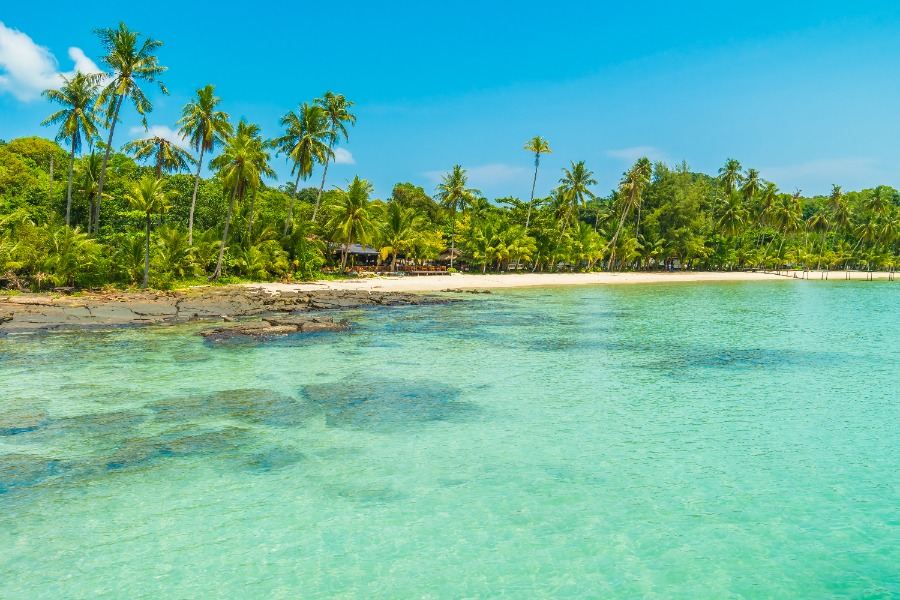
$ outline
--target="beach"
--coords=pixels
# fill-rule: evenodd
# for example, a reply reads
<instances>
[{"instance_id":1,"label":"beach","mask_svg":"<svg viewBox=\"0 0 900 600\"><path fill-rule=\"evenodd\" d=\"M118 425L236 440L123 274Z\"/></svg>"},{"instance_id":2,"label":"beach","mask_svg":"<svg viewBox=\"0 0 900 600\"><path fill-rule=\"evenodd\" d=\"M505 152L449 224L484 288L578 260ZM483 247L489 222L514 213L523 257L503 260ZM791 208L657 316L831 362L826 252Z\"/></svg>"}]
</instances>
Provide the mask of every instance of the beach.
<instances>
[{"instance_id":1,"label":"beach","mask_svg":"<svg viewBox=\"0 0 900 600\"><path fill-rule=\"evenodd\" d=\"M548 286L650 284L722 282L746 282L794 279L792 272L782 271L782 275L772 272L692 272L553 273L497 274L468 274L456 273L449 275L419 276L384 276L299 283L276 283L246 284L251 287L263 289L270 292L324 290L357 290L411 292L433 292L538 287ZM805 273L797 271L797 278L816 280L823 278L821 272L812 271ZM828 273L828 281L844 281L846 272L833 271ZM868 273L860 271L850 271L851 280L866 280ZM890 275L886 272L872 273L874 280L888 280Z\"/></svg>"},{"instance_id":2,"label":"beach","mask_svg":"<svg viewBox=\"0 0 900 600\"><path fill-rule=\"evenodd\" d=\"M224 286L198 286L172 291L148 291L86 292L70 295L52 293L0 295L0 334L149 325L169 325L193 322L217 322L285 313L433 303L453 299L453 293L474 292L488 293L492 290L541 287L552 288L631 285L741 283L808 280L821 282L826 276L820 272L699 272L558 273L498 274L459 274L424 276L378 276L295 283L252 283ZM888 281L891 274L850 271L849 280L856 281ZM828 272L828 282L838 283L846 281L846 272Z\"/></svg>"}]
</instances>

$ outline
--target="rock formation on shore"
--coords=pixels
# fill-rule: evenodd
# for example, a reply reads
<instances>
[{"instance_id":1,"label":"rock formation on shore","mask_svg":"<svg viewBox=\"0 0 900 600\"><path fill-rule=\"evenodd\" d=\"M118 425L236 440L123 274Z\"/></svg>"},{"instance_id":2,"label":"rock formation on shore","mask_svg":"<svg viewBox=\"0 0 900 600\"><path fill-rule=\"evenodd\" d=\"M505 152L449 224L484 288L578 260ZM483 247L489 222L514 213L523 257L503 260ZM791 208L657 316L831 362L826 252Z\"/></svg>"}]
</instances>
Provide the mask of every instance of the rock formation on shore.
<instances>
[{"instance_id":1,"label":"rock formation on shore","mask_svg":"<svg viewBox=\"0 0 900 600\"><path fill-rule=\"evenodd\" d=\"M442 297L393 292L330 290L270 292L246 286L196 288L171 292L109 293L74 296L22 295L0 296L0 336L7 333L185 323L198 321L227 322L248 317L282 315L281 319L255 321L256 325L243 322L221 328L247 331L269 329L264 335L302 331L347 329L339 322L306 316L285 320L285 314L311 311L337 310L377 306L396 306L440 303L450 301Z\"/></svg>"}]
</instances>

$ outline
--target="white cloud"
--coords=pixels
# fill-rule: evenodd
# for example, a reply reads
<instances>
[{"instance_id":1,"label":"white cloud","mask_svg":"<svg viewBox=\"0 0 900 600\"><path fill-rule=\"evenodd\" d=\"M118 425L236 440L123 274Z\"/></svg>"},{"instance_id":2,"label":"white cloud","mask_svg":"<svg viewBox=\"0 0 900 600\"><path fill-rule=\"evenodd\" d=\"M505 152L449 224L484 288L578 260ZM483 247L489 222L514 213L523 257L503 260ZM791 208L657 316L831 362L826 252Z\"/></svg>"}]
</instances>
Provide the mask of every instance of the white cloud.
<instances>
[{"instance_id":1,"label":"white cloud","mask_svg":"<svg viewBox=\"0 0 900 600\"><path fill-rule=\"evenodd\" d=\"M668 158L665 152L653 146L636 146L626 148L609 150L605 153L607 156L629 162L633 162L643 157L647 157L652 161L667 161Z\"/></svg>"},{"instance_id":2,"label":"white cloud","mask_svg":"<svg viewBox=\"0 0 900 600\"><path fill-rule=\"evenodd\" d=\"M48 48L38 45L26 34L18 30L9 28L0 20L0 92L8 92L21 101L30 101L39 98L44 90L57 87L62 83L62 77L71 77L76 71L98 73L100 69L80 48L70 47L67 53L74 64L74 70L67 72L60 72L58 62Z\"/></svg>"},{"instance_id":3,"label":"white cloud","mask_svg":"<svg viewBox=\"0 0 900 600\"><path fill-rule=\"evenodd\" d=\"M494 163L471 167L465 167L468 178L469 184L475 187L498 185L527 179L532 172L530 168L499 163ZM423 174L431 182L437 184L448 171L428 171Z\"/></svg>"},{"instance_id":4,"label":"white cloud","mask_svg":"<svg viewBox=\"0 0 900 600\"><path fill-rule=\"evenodd\" d=\"M343 148L334 148L334 164L346 164L351 165L355 164L355 160L351 152Z\"/></svg>"},{"instance_id":5,"label":"white cloud","mask_svg":"<svg viewBox=\"0 0 900 600\"><path fill-rule=\"evenodd\" d=\"M129 133L133 139L146 139L152 137L159 137L168 140L174 144L181 146L185 146L186 142L185 138L181 136L178 132L165 125L151 125L146 130L141 126L134 126L129 129Z\"/></svg>"}]
</instances>

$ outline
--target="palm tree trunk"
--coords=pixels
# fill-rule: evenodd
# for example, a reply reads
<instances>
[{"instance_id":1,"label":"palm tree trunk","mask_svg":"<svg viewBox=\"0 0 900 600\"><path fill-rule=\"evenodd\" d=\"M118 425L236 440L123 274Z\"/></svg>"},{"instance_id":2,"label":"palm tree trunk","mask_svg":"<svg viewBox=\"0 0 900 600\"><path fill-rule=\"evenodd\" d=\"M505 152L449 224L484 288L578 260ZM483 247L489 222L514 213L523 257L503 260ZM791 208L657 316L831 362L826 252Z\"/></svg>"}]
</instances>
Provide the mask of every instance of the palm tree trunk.
<instances>
[{"instance_id":1,"label":"palm tree trunk","mask_svg":"<svg viewBox=\"0 0 900 600\"><path fill-rule=\"evenodd\" d=\"M451 217L451 234L450 239L451 243L450 258L450 267L452 270L453 265L455 250L455 210Z\"/></svg>"},{"instance_id":2,"label":"palm tree trunk","mask_svg":"<svg viewBox=\"0 0 900 600\"><path fill-rule=\"evenodd\" d=\"M257 193L256 189L254 189L253 194L251 198L249 210L248 227L248 242L251 246L253 242L252 235L254 216L255 205L255 201Z\"/></svg>"},{"instance_id":3,"label":"palm tree trunk","mask_svg":"<svg viewBox=\"0 0 900 600\"><path fill-rule=\"evenodd\" d=\"M213 281L218 279L221 275L224 253L228 238L229 229L234 207L237 190L239 184L236 183L230 199L224 228L222 240L219 251L215 270L212 276L210 276L209 280Z\"/></svg>"},{"instance_id":4,"label":"palm tree trunk","mask_svg":"<svg viewBox=\"0 0 900 600\"><path fill-rule=\"evenodd\" d=\"M392 255L391 266L391 270L392 272L396 272L396 266L397 256L398 254L395 250Z\"/></svg>"},{"instance_id":5,"label":"palm tree trunk","mask_svg":"<svg viewBox=\"0 0 900 600\"><path fill-rule=\"evenodd\" d=\"M615 250L617 241L627 216L628 210L628 205L623 209L623 213L616 231L612 239L609 244L611 251L607 266L607 271L611 270L614 263L615 255Z\"/></svg>"},{"instance_id":6,"label":"palm tree trunk","mask_svg":"<svg viewBox=\"0 0 900 600\"><path fill-rule=\"evenodd\" d=\"M323 173L313 213L312 220L315 224L323 192L330 159L327 157L323 169ZM332 156L334 140L332 140L329 145L329 157Z\"/></svg>"},{"instance_id":7,"label":"palm tree trunk","mask_svg":"<svg viewBox=\"0 0 900 600\"><path fill-rule=\"evenodd\" d=\"M98 190L93 214L92 225L95 234L99 233L99 225L100 207L105 181L106 172L110 155L112 150L112 143L119 112L126 94L123 94L118 97L110 126L110 129L106 146L98 184Z\"/></svg>"},{"instance_id":8,"label":"palm tree trunk","mask_svg":"<svg viewBox=\"0 0 900 600\"><path fill-rule=\"evenodd\" d=\"M283 231L283 236L286 236L290 230L293 219L293 211L298 191L299 182L301 174L298 165L298 171L295 183L293 194L289 202L287 219L286 219Z\"/></svg>"},{"instance_id":9,"label":"palm tree trunk","mask_svg":"<svg viewBox=\"0 0 900 600\"><path fill-rule=\"evenodd\" d=\"M73 137L68 171L67 184L67 194L66 213L65 222L67 227L70 226L71 220L72 190L75 153L75 137Z\"/></svg>"},{"instance_id":10,"label":"palm tree trunk","mask_svg":"<svg viewBox=\"0 0 900 600\"><path fill-rule=\"evenodd\" d=\"M539 155L536 155L535 162L535 168L532 187L530 197L529 204L526 216L525 233L527 234L530 222L530 217L532 209L536 187L536 179L538 174L539 162Z\"/></svg>"},{"instance_id":11,"label":"palm tree trunk","mask_svg":"<svg viewBox=\"0 0 900 600\"><path fill-rule=\"evenodd\" d=\"M352 243L352 236L348 236L347 240L342 251L341 272L343 273L345 269L350 247Z\"/></svg>"},{"instance_id":12,"label":"palm tree trunk","mask_svg":"<svg viewBox=\"0 0 900 600\"><path fill-rule=\"evenodd\" d=\"M93 222L94 207L95 197L93 192L89 192L89 207L87 223L87 229L88 233L92 232Z\"/></svg>"},{"instance_id":13,"label":"palm tree trunk","mask_svg":"<svg viewBox=\"0 0 900 600\"><path fill-rule=\"evenodd\" d=\"M637 205L636 225L635 228L635 239L638 240L639 236L639 229L641 217L642 202Z\"/></svg>"},{"instance_id":14,"label":"palm tree trunk","mask_svg":"<svg viewBox=\"0 0 900 600\"><path fill-rule=\"evenodd\" d=\"M533 205L536 186L536 179L538 174L539 158L539 154L536 154L535 161L535 168L529 203L526 215L525 234L527 235L530 223L530 217ZM515 263L515 269L518 271L520 264L521 255L517 255Z\"/></svg>"},{"instance_id":15,"label":"palm tree trunk","mask_svg":"<svg viewBox=\"0 0 900 600\"><path fill-rule=\"evenodd\" d=\"M195 179L190 209L189 214L188 235L189 246L192 246L192 237L195 209L203 160L205 149L204 145L201 142L197 171L195 175Z\"/></svg>"},{"instance_id":16,"label":"palm tree trunk","mask_svg":"<svg viewBox=\"0 0 900 600\"><path fill-rule=\"evenodd\" d=\"M151 222L150 213L147 213L146 218L145 248L145 256L142 289L146 289L148 287L149 279L150 245L150 236Z\"/></svg>"}]
</instances>

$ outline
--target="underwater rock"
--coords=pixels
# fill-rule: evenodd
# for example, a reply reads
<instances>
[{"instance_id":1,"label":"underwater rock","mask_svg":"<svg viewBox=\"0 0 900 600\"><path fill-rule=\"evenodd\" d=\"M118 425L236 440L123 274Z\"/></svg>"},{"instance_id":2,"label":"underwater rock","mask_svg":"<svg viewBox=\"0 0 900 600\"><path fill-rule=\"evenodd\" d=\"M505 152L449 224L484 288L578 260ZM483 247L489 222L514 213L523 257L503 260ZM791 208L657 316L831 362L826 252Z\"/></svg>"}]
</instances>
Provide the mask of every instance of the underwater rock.
<instances>
[{"instance_id":1,"label":"underwater rock","mask_svg":"<svg viewBox=\"0 0 900 600\"><path fill-rule=\"evenodd\" d=\"M144 465L163 458L188 456L198 454L217 454L229 451L235 451L247 440L248 431L237 427L227 427L222 429L210 431L194 430L184 430L173 432L167 432L156 437L144 437L127 439L121 443L115 452L105 458L105 467L110 470L116 470Z\"/></svg>"},{"instance_id":2,"label":"underwater rock","mask_svg":"<svg viewBox=\"0 0 900 600\"><path fill-rule=\"evenodd\" d=\"M154 403L148 406L162 419L187 422L205 418L231 418L253 423L281 427L297 426L316 413L308 404L297 399L268 389L232 389L199 396L177 397Z\"/></svg>"},{"instance_id":3,"label":"underwater rock","mask_svg":"<svg viewBox=\"0 0 900 600\"><path fill-rule=\"evenodd\" d=\"M247 466L253 471L266 472L280 469L300 462L308 458L304 454L291 448L277 447L273 447L263 452L251 455L246 462Z\"/></svg>"},{"instance_id":4,"label":"underwater rock","mask_svg":"<svg viewBox=\"0 0 900 600\"><path fill-rule=\"evenodd\" d=\"M44 480L60 473L62 469L61 461L50 459L36 455L17 453L10 454L0 454L0 493L5 493L15 488L26 487L36 485Z\"/></svg>"},{"instance_id":5,"label":"underwater rock","mask_svg":"<svg viewBox=\"0 0 900 600\"><path fill-rule=\"evenodd\" d=\"M127 432L136 427L148 419L148 414L135 411L109 411L105 412L92 413L54 419L48 429L65 433L71 433L79 436L88 435L107 435Z\"/></svg>"},{"instance_id":6,"label":"underwater rock","mask_svg":"<svg viewBox=\"0 0 900 600\"><path fill-rule=\"evenodd\" d=\"M298 426L316 413L308 404L297 399L268 389L237 389L217 392L208 396L208 402L224 415L254 423L258 423L274 426Z\"/></svg>"},{"instance_id":7,"label":"underwater rock","mask_svg":"<svg viewBox=\"0 0 900 600\"><path fill-rule=\"evenodd\" d=\"M44 411L34 408L13 408L0 412L0 436L10 436L34 431L44 426L48 423L48 416Z\"/></svg>"},{"instance_id":8,"label":"underwater rock","mask_svg":"<svg viewBox=\"0 0 900 600\"><path fill-rule=\"evenodd\" d=\"M302 390L303 395L314 405L324 412L327 425L331 427L383 431L416 423L423 423L467 417L477 411L477 406L458 400L459 389L439 382L360 378L306 386Z\"/></svg>"}]
</instances>

